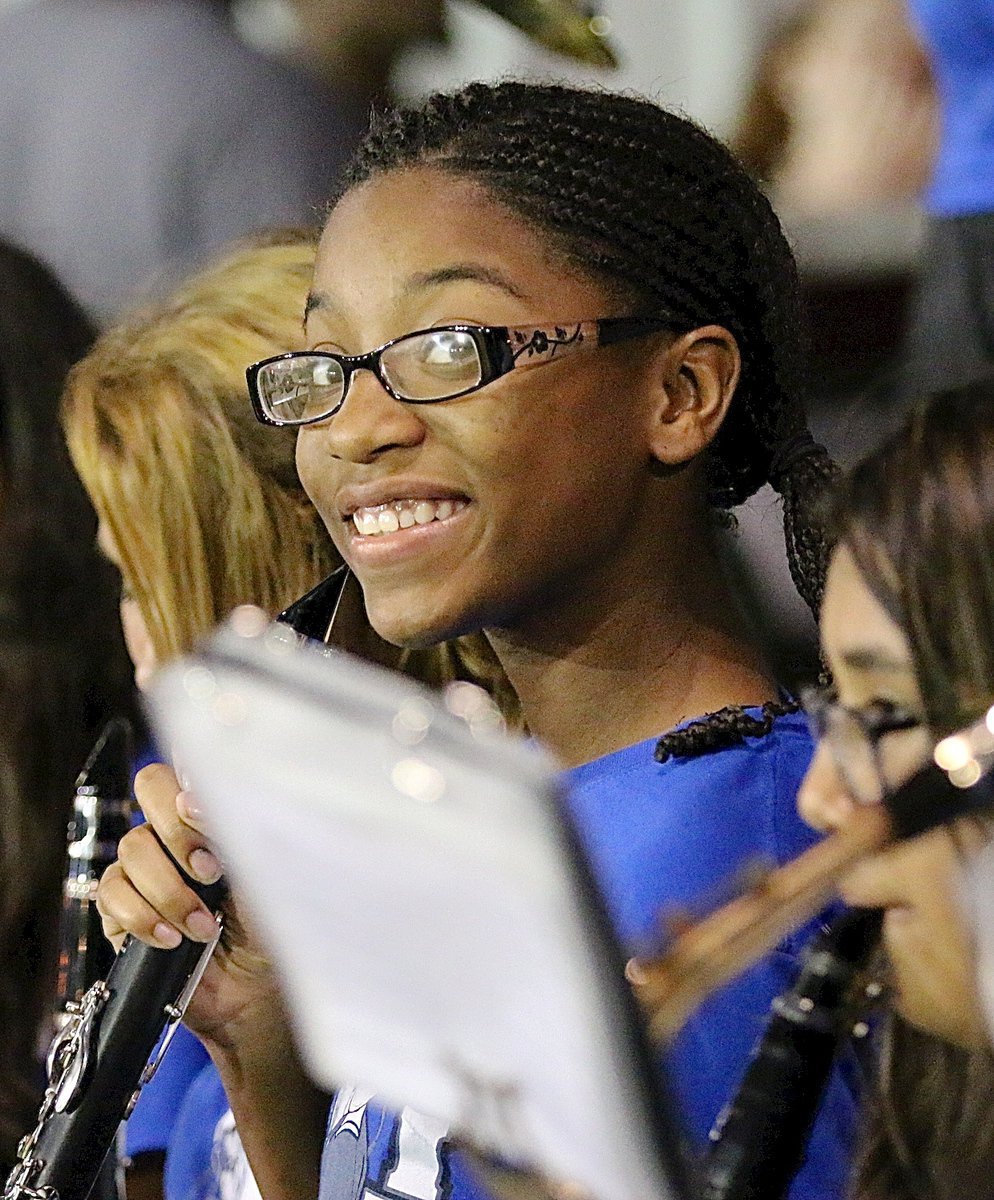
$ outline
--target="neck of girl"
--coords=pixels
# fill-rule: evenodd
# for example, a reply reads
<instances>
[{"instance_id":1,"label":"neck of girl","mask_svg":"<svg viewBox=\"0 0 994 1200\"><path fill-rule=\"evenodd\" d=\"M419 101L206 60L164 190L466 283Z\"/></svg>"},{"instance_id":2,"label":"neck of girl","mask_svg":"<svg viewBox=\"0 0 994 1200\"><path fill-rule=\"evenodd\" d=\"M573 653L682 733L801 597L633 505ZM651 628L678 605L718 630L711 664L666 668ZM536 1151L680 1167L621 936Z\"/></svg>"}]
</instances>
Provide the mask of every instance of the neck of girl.
<instances>
[{"instance_id":1,"label":"neck of girl","mask_svg":"<svg viewBox=\"0 0 994 1200\"><path fill-rule=\"evenodd\" d=\"M567 768L587 762L646 739L660 736L681 722L730 705L759 705L777 698L776 685L745 631L716 557L701 553L686 570L643 586L621 587L612 594L573 592L569 601L553 604L545 614L508 629L488 630L488 637L519 698L528 728Z\"/></svg>"}]
</instances>

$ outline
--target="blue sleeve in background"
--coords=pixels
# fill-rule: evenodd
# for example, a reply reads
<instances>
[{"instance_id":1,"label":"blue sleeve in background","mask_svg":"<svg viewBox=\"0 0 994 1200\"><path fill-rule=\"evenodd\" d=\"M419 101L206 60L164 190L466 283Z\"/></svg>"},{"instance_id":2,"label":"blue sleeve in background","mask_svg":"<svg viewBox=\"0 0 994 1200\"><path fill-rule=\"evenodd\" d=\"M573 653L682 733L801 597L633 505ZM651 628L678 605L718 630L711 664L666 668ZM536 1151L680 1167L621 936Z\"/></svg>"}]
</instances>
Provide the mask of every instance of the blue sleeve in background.
<instances>
[{"instance_id":1,"label":"blue sleeve in background","mask_svg":"<svg viewBox=\"0 0 994 1200\"><path fill-rule=\"evenodd\" d=\"M242 1180L238 1186L232 1186L231 1164L225 1162L226 1140L235 1134L234 1124L219 1074L212 1062L207 1063L188 1090L175 1120L173 1135L166 1159L164 1182L164 1200L215 1200L222 1196L243 1196L258 1193L254 1187L249 1191ZM243 1153L238 1155L237 1169L242 1172L248 1169ZM222 1135L217 1126L227 1116L226 1135Z\"/></svg>"},{"instance_id":2,"label":"blue sleeve in background","mask_svg":"<svg viewBox=\"0 0 994 1200\"><path fill-rule=\"evenodd\" d=\"M209 1061L209 1056L197 1038L181 1025L177 1030L169 1049L152 1080L144 1087L134 1110L126 1125L125 1136L126 1153L130 1157L146 1152L165 1151L182 1103L190 1086Z\"/></svg>"}]
</instances>

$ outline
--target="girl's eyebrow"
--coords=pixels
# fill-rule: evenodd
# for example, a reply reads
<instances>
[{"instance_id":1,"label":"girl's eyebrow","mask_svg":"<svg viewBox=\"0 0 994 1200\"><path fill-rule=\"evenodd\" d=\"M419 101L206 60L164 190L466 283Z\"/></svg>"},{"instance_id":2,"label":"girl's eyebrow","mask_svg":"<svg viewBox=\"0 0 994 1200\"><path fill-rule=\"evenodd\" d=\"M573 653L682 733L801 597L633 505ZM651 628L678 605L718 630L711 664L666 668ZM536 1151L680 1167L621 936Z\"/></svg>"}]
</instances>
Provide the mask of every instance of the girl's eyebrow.
<instances>
[{"instance_id":1,"label":"girl's eyebrow","mask_svg":"<svg viewBox=\"0 0 994 1200\"><path fill-rule=\"evenodd\" d=\"M451 282L468 281L479 282L503 291L517 299L525 300L529 299L518 287L499 270L472 262L452 264L429 271L414 273L407 281L403 289L404 296Z\"/></svg>"},{"instance_id":2,"label":"girl's eyebrow","mask_svg":"<svg viewBox=\"0 0 994 1200\"><path fill-rule=\"evenodd\" d=\"M870 672L907 673L911 668L910 662L881 647L870 646L868 647L858 647L842 651L838 658L848 667L852 669Z\"/></svg>"},{"instance_id":3,"label":"girl's eyebrow","mask_svg":"<svg viewBox=\"0 0 994 1200\"><path fill-rule=\"evenodd\" d=\"M305 302L303 318L305 325L310 314L315 311L332 310L334 306L328 296L324 293L316 291L310 291Z\"/></svg>"},{"instance_id":4,"label":"girl's eyebrow","mask_svg":"<svg viewBox=\"0 0 994 1200\"><path fill-rule=\"evenodd\" d=\"M499 270L476 263L469 262L453 264L427 271L415 273L408 278L402 289L401 296L406 297L449 283L464 281L478 282L498 289L518 299L527 301L529 297ZM313 312L337 312L337 307L329 295L320 291L311 291L307 297L304 309L304 324Z\"/></svg>"}]
</instances>

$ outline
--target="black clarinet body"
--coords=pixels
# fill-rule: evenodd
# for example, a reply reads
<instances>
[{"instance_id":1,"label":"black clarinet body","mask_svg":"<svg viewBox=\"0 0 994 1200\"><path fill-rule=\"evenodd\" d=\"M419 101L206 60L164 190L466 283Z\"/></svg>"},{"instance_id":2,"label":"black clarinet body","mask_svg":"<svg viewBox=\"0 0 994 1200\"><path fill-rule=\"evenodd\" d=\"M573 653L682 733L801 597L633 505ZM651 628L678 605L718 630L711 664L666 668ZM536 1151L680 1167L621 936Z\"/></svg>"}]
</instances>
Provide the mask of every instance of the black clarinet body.
<instances>
[{"instance_id":1,"label":"black clarinet body","mask_svg":"<svg viewBox=\"0 0 994 1200\"><path fill-rule=\"evenodd\" d=\"M108 975L114 960L113 947L103 935L95 894L102 874L116 857L118 843L130 825L133 809L130 786L134 755L133 732L129 720L118 716L107 722L75 783L72 814L68 832L67 868L65 874L59 926L54 1023L57 1033L61 1031L88 990ZM123 1158L113 1151L107 1155L91 1194L91 1200L122 1200L124 1195Z\"/></svg>"},{"instance_id":2,"label":"black clarinet body","mask_svg":"<svg viewBox=\"0 0 994 1200\"><path fill-rule=\"evenodd\" d=\"M853 909L842 914L806 948L796 984L773 1001L771 1017L734 1098L718 1118L704 1167L701 1193L704 1200L782 1200L802 1164L808 1139L836 1056L851 1033L854 1021L865 1003L863 974L878 941L882 916L878 910Z\"/></svg>"},{"instance_id":3,"label":"black clarinet body","mask_svg":"<svg viewBox=\"0 0 994 1200\"><path fill-rule=\"evenodd\" d=\"M3 1200L87 1200L122 1121L127 1117L142 1087L155 1069L149 1062L164 1029L182 1015L178 1001L206 951L204 945L186 939L174 950L154 949L129 936L113 962L110 972L84 995L56 1041L50 1057L50 1079L36 1129L21 1142L17 1165L6 1183ZM219 884L199 890L208 905L220 905Z\"/></svg>"}]
</instances>

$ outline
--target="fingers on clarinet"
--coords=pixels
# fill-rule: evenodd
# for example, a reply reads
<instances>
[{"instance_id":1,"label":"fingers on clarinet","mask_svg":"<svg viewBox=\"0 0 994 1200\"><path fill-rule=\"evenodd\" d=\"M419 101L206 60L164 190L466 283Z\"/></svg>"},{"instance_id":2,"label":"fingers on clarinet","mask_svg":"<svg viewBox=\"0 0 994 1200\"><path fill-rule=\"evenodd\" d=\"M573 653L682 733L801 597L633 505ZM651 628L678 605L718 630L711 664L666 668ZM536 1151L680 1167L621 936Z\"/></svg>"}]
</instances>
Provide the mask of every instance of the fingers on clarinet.
<instances>
[{"instance_id":1,"label":"fingers on clarinet","mask_svg":"<svg viewBox=\"0 0 994 1200\"><path fill-rule=\"evenodd\" d=\"M119 951L126 935L126 931L122 927L115 914L107 908L106 899L101 894L99 885L95 897L96 908L101 920L102 930L104 935L113 946L115 952ZM116 861L105 870L101 883L108 882L120 869Z\"/></svg>"},{"instance_id":2,"label":"fingers on clarinet","mask_svg":"<svg viewBox=\"0 0 994 1200\"><path fill-rule=\"evenodd\" d=\"M163 763L155 762L144 766L135 776L134 787L136 797L147 818L154 823L157 819L168 815L173 808L176 794L182 789L173 768Z\"/></svg>"},{"instance_id":3,"label":"fingers on clarinet","mask_svg":"<svg viewBox=\"0 0 994 1200\"><path fill-rule=\"evenodd\" d=\"M190 795L183 791L172 768L160 763L154 763L142 769L135 777L135 794L149 822L173 856L194 878L204 883L214 883L222 874L220 863L205 844L205 839L199 828L184 819L188 807L199 816L199 811L192 802L188 804L179 798Z\"/></svg>"},{"instance_id":4,"label":"fingers on clarinet","mask_svg":"<svg viewBox=\"0 0 994 1200\"><path fill-rule=\"evenodd\" d=\"M149 827L145 824L130 831L121 839L118 849L122 880L144 904L137 906L134 899L115 889L107 894L107 905L111 909L110 896L114 897L113 910L122 918L127 916L140 922L142 930L122 921L130 931L158 944L167 938L175 943L167 928L185 933L195 941L210 941L217 931L216 921L203 903L184 882ZM163 928L154 932L156 921L163 922Z\"/></svg>"},{"instance_id":5,"label":"fingers on clarinet","mask_svg":"<svg viewBox=\"0 0 994 1200\"><path fill-rule=\"evenodd\" d=\"M179 930L165 921L157 911L133 886L119 863L113 863L104 873L99 886L96 901L104 933L118 951L128 933L157 948L170 949L178 945L182 936Z\"/></svg>"}]
</instances>

